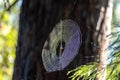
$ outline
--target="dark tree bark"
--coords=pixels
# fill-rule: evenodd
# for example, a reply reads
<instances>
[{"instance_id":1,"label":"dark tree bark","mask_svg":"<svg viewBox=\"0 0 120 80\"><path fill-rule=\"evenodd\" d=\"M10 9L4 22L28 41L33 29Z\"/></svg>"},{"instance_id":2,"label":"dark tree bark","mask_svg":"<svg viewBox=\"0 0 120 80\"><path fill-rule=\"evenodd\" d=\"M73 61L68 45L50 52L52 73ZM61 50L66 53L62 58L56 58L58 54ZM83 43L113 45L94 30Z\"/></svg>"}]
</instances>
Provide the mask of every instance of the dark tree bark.
<instances>
[{"instance_id":1,"label":"dark tree bark","mask_svg":"<svg viewBox=\"0 0 120 80\"><path fill-rule=\"evenodd\" d=\"M106 26L102 26L104 21L104 17L106 12L106 7L109 6L105 4L107 4L109 0L23 0L23 2L21 8L19 26L18 45L17 44L16 55L15 63L14 67L13 80L69 80L67 75L66 75L68 71L82 64L85 64L89 62L95 61L97 60L97 56L99 51L98 47L101 42L101 41L97 40L101 37L98 36L101 35L100 33L104 32L106 36L106 33L105 33L107 30L103 31L108 27ZM42 61L41 54L43 47L44 43L52 29L54 28L56 23L60 21L62 19L72 19L78 23L82 32L82 44L79 50L79 53L67 68L66 68L62 71L58 71L50 73L47 73L44 68ZM103 17L101 17L101 10L103 6L104 10L102 13ZM100 22L99 21L98 23L99 19L101 19ZM101 26L103 27L105 28L101 28Z\"/></svg>"}]
</instances>

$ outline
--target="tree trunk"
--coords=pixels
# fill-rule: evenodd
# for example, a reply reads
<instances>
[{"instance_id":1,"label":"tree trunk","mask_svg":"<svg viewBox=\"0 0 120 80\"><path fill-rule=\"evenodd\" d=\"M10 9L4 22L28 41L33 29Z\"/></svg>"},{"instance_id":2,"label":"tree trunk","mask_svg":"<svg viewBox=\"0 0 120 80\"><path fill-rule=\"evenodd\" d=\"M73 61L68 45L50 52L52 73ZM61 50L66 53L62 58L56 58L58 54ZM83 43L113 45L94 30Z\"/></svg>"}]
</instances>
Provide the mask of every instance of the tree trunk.
<instances>
[{"instance_id":1,"label":"tree trunk","mask_svg":"<svg viewBox=\"0 0 120 80\"><path fill-rule=\"evenodd\" d=\"M101 13L100 11L101 14L99 18L99 19L102 18L103 20L101 23L100 27L99 28L99 32L103 34L99 34L98 39L98 43L99 47L98 51L99 57L99 62L98 69L99 75L98 76L98 80L106 80L106 73L107 59L107 49L109 45L109 37L107 37L111 32L110 28L111 29L112 12L113 6L113 0L108 0L105 5L107 5L105 7L101 7ZM98 26L98 25L97 25L96 30ZM99 24L99 22L97 23Z\"/></svg>"},{"instance_id":2,"label":"tree trunk","mask_svg":"<svg viewBox=\"0 0 120 80\"><path fill-rule=\"evenodd\" d=\"M103 48L105 43L106 44L104 50L107 46L109 44L105 42L108 42L101 39L107 35L107 33L111 19L109 21L106 26L107 7L110 5L107 5L109 1L110 0L23 0L23 1L20 14L19 29L18 42L16 52L16 56L15 63L14 67L13 80L69 80L67 75L66 74L68 71L82 64L85 64L89 62L96 61L98 53L100 54L100 65L102 62L103 54L104 53L99 51L101 51L101 47ZM47 38L49 34L55 26L55 24L61 20L62 19L71 19L75 21L79 24L82 34L82 44L79 50L79 53L71 63L64 69L65 70L48 73L44 68L42 61L41 55L44 43ZM104 10L104 11L101 10L105 9Z\"/></svg>"}]
</instances>

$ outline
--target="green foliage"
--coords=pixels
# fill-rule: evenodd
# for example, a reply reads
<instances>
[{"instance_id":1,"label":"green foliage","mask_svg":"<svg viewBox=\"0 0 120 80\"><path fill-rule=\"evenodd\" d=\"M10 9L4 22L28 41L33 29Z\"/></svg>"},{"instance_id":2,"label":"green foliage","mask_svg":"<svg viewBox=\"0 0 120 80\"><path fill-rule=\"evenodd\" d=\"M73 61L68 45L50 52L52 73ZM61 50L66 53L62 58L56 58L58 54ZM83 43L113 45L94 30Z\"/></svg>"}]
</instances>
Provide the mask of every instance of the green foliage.
<instances>
[{"instance_id":1,"label":"green foliage","mask_svg":"<svg viewBox=\"0 0 120 80\"><path fill-rule=\"evenodd\" d=\"M15 16L18 15L18 8L20 8L15 5L12 7L11 7L10 11L7 11L5 8L5 6L4 1L6 0L0 0L0 69L1 67L0 72L0 80L11 80L12 76L13 69L13 65L15 56L15 50L17 38L17 28L18 24L17 21L18 17ZM8 0L11 6L11 4L16 0ZM14 23L13 21L14 19Z\"/></svg>"},{"instance_id":2,"label":"green foliage","mask_svg":"<svg viewBox=\"0 0 120 80\"><path fill-rule=\"evenodd\" d=\"M110 60L110 61L107 67L107 79L110 80L119 80L120 78L120 32L117 30L120 30L119 28L119 24L118 27L117 26L115 31L117 31L113 33L112 36L112 43L109 47L109 50L111 50L108 60Z\"/></svg>"},{"instance_id":3,"label":"green foliage","mask_svg":"<svg viewBox=\"0 0 120 80\"><path fill-rule=\"evenodd\" d=\"M0 72L0 80L10 80L12 76L13 66L13 64L15 56L15 50L16 40L17 34L17 30L10 26L7 26L3 24L1 24L0 33L0 69L1 67Z\"/></svg>"},{"instance_id":4,"label":"green foliage","mask_svg":"<svg viewBox=\"0 0 120 80\"><path fill-rule=\"evenodd\" d=\"M118 24L117 26L119 27L116 27L113 33L107 36L108 37L111 39L111 43L109 47L108 48L109 53L108 56L109 54L107 61L108 59L108 64L106 68L107 73L106 80L120 80L120 33L119 29L120 31L120 27ZM72 76L70 75L69 79L70 78L73 80L80 80L78 79L87 80L94 80L97 76L98 75L97 70L97 61L96 63L94 62L95 63L85 64L87 65L82 65L79 67L75 69L68 72L68 74L73 74L72 75Z\"/></svg>"},{"instance_id":5,"label":"green foliage","mask_svg":"<svg viewBox=\"0 0 120 80\"><path fill-rule=\"evenodd\" d=\"M94 63L90 63L86 65L82 65L79 67L73 70L69 71L67 75L71 75L71 74L73 75L68 78L71 78L73 80L80 80L78 79L87 80L94 80L97 75L97 64L95 61Z\"/></svg>"}]
</instances>

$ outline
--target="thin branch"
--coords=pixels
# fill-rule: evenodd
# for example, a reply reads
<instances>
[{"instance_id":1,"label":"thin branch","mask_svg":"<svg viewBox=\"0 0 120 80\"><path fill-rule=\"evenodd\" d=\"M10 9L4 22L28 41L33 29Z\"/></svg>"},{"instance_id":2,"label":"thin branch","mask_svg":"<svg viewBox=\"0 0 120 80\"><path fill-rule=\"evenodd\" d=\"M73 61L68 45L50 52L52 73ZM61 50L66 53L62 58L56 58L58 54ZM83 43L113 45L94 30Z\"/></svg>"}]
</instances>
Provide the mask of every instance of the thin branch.
<instances>
[{"instance_id":1,"label":"thin branch","mask_svg":"<svg viewBox=\"0 0 120 80\"><path fill-rule=\"evenodd\" d=\"M14 2L5 10L10 11L13 6L18 2L18 0L14 0L16 1Z\"/></svg>"}]
</instances>

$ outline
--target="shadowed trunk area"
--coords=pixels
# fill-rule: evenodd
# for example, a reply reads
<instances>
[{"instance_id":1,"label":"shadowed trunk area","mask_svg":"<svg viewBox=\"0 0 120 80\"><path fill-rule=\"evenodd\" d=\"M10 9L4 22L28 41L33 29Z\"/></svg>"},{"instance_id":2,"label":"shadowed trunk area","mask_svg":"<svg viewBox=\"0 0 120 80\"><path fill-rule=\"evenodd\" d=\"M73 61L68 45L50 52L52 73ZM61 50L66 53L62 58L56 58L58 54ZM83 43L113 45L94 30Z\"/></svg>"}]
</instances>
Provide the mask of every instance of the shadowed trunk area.
<instances>
[{"instance_id":1,"label":"shadowed trunk area","mask_svg":"<svg viewBox=\"0 0 120 80\"><path fill-rule=\"evenodd\" d=\"M69 80L67 75L66 75L68 71L77 67L82 64L85 64L89 62L96 61L98 57L97 58L98 46L98 40L96 36L96 33L99 33L99 30L96 30L96 27L100 16L101 8L102 7L106 7L106 5L102 3L107 3L107 0L103 1L104 0L23 0L23 2L21 8L19 25L19 29L18 42L16 52L16 56L15 63L14 67L13 80ZM47 38L49 34L55 26L61 19L71 19L75 21L79 24L82 34L82 44L79 50L79 53L75 58L70 64L70 65L66 67L63 71L58 71L49 73L45 71L42 61L41 54L45 41ZM103 19L102 17L100 24L101 26L103 21Z\"/></svg>"}]
</instances>

